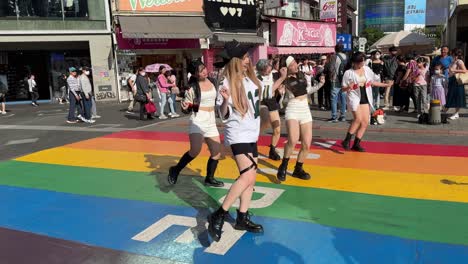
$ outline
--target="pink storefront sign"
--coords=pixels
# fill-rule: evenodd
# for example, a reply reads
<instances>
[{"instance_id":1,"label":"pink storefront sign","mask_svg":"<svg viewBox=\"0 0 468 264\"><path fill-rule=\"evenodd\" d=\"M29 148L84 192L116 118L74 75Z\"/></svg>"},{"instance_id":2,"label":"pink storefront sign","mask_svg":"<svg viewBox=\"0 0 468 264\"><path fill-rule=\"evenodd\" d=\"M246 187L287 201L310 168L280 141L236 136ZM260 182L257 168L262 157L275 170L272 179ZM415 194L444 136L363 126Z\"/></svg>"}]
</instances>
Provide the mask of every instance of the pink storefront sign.
<instances>
[{"instance_id":1,"label":"pink storefront sign","mask_svg":"<svg viewBox=\"0 0 468 264\"><path fill-rule=\"evenodd\" d=\"M336 25L334 24L315 22L309 22L289 20L277 19L276 28L276 45L281 46L294 46L298 47L302 46L315 47L334 47L336 44Z\"/></svg>"},{"instance_id":2,"label":"pink storefront sign","mask_svg":"<svg viewBox=\"0 0 468 264\"><path fill-rule=\"evenodd\" d=\"M119 49L123 50L146 49L200 49L200 43L199 39L165 39L143 38L123 38L121 31L118 27L116 30L117 41Z\"/></svg>"}]
</instances>

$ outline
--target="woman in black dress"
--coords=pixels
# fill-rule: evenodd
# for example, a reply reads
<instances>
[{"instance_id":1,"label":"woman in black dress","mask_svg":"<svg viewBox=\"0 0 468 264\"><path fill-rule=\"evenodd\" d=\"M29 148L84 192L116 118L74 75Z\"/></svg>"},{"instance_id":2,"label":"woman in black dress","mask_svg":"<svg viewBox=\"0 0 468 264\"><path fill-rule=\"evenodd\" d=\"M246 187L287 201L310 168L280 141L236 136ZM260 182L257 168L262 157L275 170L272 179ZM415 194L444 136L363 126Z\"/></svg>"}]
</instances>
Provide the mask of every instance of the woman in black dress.
<instances>
[{"instance_id":1,"label":"woman in black dress","mask_svg":"<svg viewBox=\"0 0 468 264\"><path fill-rule=\"evenodd\" d=\"M401 112L409 110L409 100L410 96L408 88L408 84L405 82L401 82L401 81L405 74L407 69L406 64L406 60L404 56L400 55L397 58L398 65L397 69L395 73L394 82L394 86L393 105L397 111Z\"/></svg>"}]
</instances>

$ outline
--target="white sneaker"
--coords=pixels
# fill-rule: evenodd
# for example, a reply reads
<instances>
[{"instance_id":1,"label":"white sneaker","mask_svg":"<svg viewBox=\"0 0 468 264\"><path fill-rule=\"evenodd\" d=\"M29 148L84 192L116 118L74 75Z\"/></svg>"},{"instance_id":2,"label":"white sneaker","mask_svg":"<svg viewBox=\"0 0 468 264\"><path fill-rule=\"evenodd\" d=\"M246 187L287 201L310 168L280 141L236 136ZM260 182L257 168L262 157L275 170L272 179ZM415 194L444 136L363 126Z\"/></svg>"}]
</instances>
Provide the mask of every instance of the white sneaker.
<instances>
[{"instance_id":1,"label":"white sneaker","mask_svg":"<svg viewBox=\"0 0 468 264\"><path fill-rule=\"evenodd\" d=\"M93 114L92 119L98 119L102 117L98 115L94 115Z\"/></svg>"},{"instance_id":2,"label":"white sneaker","mask_svg":"<svg viewBox=\"0 0 468 264\"><path fill-rule=\"evenodd\" d=\"M172 113L168 113L168 117L172 117L173 114Z\"/></svg>"},{"instance_id":3,"label":"white sneaker","mask_svg":"<svg viewBox=\"0 0 468 264\"><path fill-rule=\"evenodd\" d=\"M85 122L91 124L95 123L95 120L90 119L90 120L85 119L84 123Z\"/></svg>"},{"instance_id":4,"label":"white sneaker","mask_svg":"<svg viewBox=\"0 0 468 264\"><path fill-rule=\"evenodd\" d=\"M389 107L385 106L386 107L382 108L384 111L388 111L389 109Z\"/></svg>"},{"instance_id":5,"label":"white sneaker","mask_svg":"<svg viewBox=\"0 0 468 264\"><path fill-rule=\"evenodd\" d=\"M0 114L5 115L8 113L5 111L0 111Z\"/></svg>"},{"instance_id":6,"label":"white sneaker","mask_svg":"<svg viewBox=\"0 0 468 264\"><path fill-rule=\"evenodd\" d=\"M455 120L459 119L459 115L460 114L456 113L449 117L450 120Z\"/></svg>"},{"instance_id":7,"label":"white sneaker","mask_svg":"<svg viewBox=\"0 0 468 264\"><path fill-rule=\"evenodd\" d=\"M83 116L79 115L78 114L77 118L82 121L85 122L86 122L86 120Z\"/></svg>"},{"instance_id":8,"label":"white sneaker","mask_svg":"<svg viewBox=\"0 0 468 264\"><path fill-rule=\"evenodd\" d=\"M168 118L168 117L164 115L160 115L159 118L159 119L163 120Z\"/></svg>"},{"instance_id":9,"label":"white sneaker","mask_svg":"<svg viewBox=\"0 0 468 264\"><path fill-rule=\"evenodd\" d=\"M172 114L171 117L175 118L180 117L180 115L176 113L174 114Z\"/></svg>"},{"instance_id":10,"label":"white sneaker","mask_svg":"<svg viewBox=\"0 0 468 264\"><path fill-rule=\"evenodd\" d=\"M396 106L393 108L393 111L397 111L395 112L400 111L400 107Z\"/></svg>"}]
</instances>

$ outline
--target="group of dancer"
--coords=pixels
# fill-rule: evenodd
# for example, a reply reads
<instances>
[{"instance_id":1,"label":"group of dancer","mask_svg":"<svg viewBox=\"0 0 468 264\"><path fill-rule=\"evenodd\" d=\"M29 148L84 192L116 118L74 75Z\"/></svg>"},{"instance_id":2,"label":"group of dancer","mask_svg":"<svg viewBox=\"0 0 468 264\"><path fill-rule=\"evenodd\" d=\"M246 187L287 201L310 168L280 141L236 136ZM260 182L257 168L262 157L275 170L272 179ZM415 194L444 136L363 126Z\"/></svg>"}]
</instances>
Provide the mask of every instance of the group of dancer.
<instances>
[{"instance_id":1,"label":"group of dancer","mask_svg":"<svg viewBox=\"0 0 468 264\"><path fill-rule=\"evenodd\" d=\"M220 241L226 215L236 200L241 200L234 229L257 233L263 232L263 226L252 221L250 217L249 209L255 186L259 155L257 143L261 130L270 127L274 130L270 146L269 158L273 160L281 160L276 148L280 137L281 127L279 112L281 98L287 97L288 101L285 116L288 137L284 149L284 154L277 173L278 181L286 181L289 160L297 143L301 140L301 147L292 176L306 181L312 177L303 169L303 164L308 154L312 140L312 117L308 104L308 96L322 88L326 82L323 76L317 83L310 83L299 69L298 63L291 55L271 64L266 60L261 60L256 64L257 75L248 52L250 47L242 45L235 40L226 44L224 50L219 54L223 61L216 66L223 68L222 79L216 80L209 78L206 66L199 60L194 62L191 68L190 88L181 104L183 111L191 113L189 129L190 149L182 156L177 165L169 168L168 183L176 184L179 175L184 168L199 155L204 140L208 146L210 154L207 164L205 186L221 187L225 184L214 177L221 154L221 142L216 123L216 110L224 125L224 144L230 147L239 172L239 177L232 185L221 206L214 212L208 216L208 231L214 241ZM345 73L342 84L342 89L347 92L354 119L342 144L347 151L353 135L357 134L352 150L364 151L360 144L369 120L369 113L372 106L372 86L388 86L375 80L379 80L370 69L364 65L365 57L364 53L355 53L352 58L352 68Z\"/></svg>"}]
</instances>

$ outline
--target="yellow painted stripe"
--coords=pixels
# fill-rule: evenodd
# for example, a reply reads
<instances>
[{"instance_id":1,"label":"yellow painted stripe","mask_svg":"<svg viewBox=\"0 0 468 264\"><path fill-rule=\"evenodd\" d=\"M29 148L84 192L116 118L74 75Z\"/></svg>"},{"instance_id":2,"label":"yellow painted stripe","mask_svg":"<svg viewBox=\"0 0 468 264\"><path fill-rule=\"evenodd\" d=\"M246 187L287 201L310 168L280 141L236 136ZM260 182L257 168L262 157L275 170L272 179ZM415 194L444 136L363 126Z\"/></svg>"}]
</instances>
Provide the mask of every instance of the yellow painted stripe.
<instances>
[{"instance_id":1,"label":"yellow painted stripe","mask_svg":"<svg viewBox=\"0 0 468 264\"><path fill-rule=\"evenodd\" d=\"M447 185L440 182L446 180L454 182L466 182L468 178L464 176L390 172L370 170L305 165L305 169L312 174L313 178L307 182L290 177L284 184L295 186L310 187L353 192L399 197L460 202L468 202L468 193L465 186L455 184ZM165 155L163 154L132 152L79 149L61 147L35 153L16 159L20 161L99 168L132 171L167 173L169 167L175 165L179 157ZM238 177L236 164L231 158L221 161L216 175L221 178L234 179ZM204 175L207 157L200 157L192 162L182 174L191 175ZM259 173L258 181L269 182L276 179L275 175L276 167L271 167L272 174ZM265 169L266 162L260 162L259 169ZM291 170L295 164L290 164Z\"/></svg>"}]
</instances>

